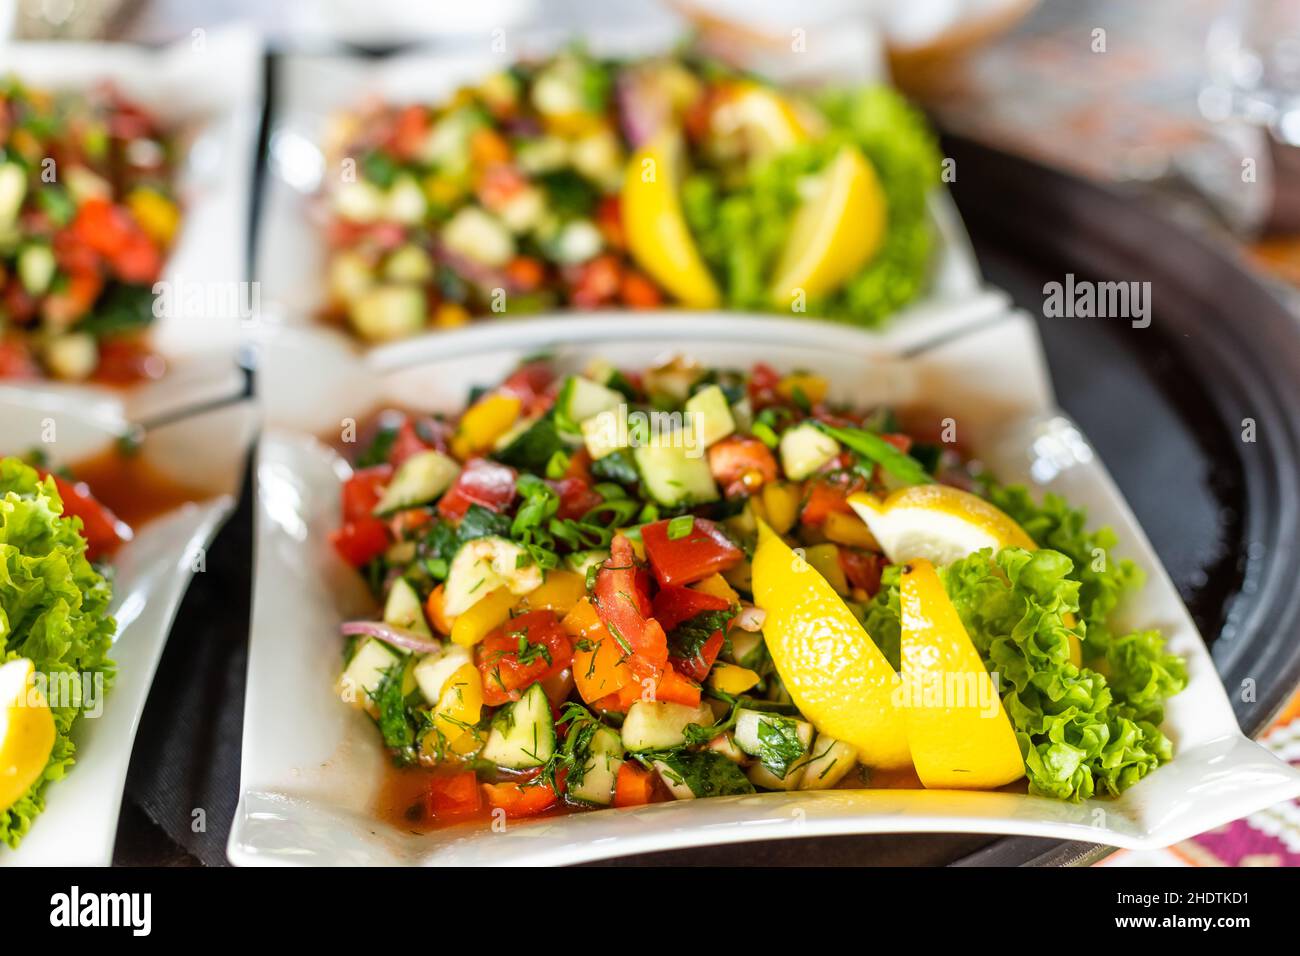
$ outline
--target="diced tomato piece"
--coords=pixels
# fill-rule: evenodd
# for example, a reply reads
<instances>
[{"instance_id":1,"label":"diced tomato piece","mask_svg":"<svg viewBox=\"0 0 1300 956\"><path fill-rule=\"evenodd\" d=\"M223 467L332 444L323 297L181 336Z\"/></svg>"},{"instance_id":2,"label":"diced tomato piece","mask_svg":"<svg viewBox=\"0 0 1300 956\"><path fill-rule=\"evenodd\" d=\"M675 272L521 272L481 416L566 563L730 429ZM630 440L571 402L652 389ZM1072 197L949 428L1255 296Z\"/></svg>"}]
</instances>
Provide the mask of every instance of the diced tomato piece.
<instances>
[{"instance_id":1,"label":"diced tomato piece","mask_svg":"<svg viewBox=\"0 0 1300 956\"><path fill-rule=\"evenodd\" d=\"M545 680L569 667L573 657L573 646L553 610L538 610L515 617L488 635L476 648L477 664L482 675L485 703L496 706L519 699L526 688L536 682Z\"/></svg>"},{"instance_id":2,"label":"diced tomato piece","mask_svg":"<svg viewBox=\"0 0 1300 956\"><path fill-rule=\"evenodd\" d=\"M682 586L669 585L661 587L653 600L653 615L666 632L670 632L683 622L709 611L721 611L730 608L729 602L724 598Z\"/></svg>"},{"instance_id":3,"label":"diced tomato piece","mask_svg":"<svg viewBox=\"0 0 1300 956\"><path fill-rule=\"evenodd\" d=\"M716 481L723 487L726 497L736 497L751 494L765 484L777 480L778 470L776 459L764 443L753 437L730 436L717 442L708 449L708 458L710 469Z\"/></svg>"},{"instance_id":4,"label":"diced tomato piece","mask_svg":"<svg viewBox=\"0 0 1300 956\"><path fill-rule=\"evenodd\" d=\"M388 461L393 467L399 466L409 458L419 453L430 449L430 444L425 441L418 432L413 421L407 417L401 424L389 450Z\"/></svg>"},{"instance_id":5,"label":"diced tomato piece","mask_svg":"<svg viewBox=\"0 0 1300 956\"><path fill-rule=\"evenodd\" d=\"M380 499L383 490L390 480L394 470L392 465L382 464L358 470L344 483L342 491L342 514L344 522L350 522L371 516L374 508Z\"/></svg>"},{"instance_id":6,"label":"diced tomato piece","mask_svg":"<svg viewBox=\"0 0 1300 956\"><path fill-rule=\"evenodd\" d=\"M125 238L121 244L109 257L114 272L122 280L131 283L150 285L156 281L162 269L162 254L157 245L144 233L133 230Z\"/></svg>"},{"instance_id":7,"label":"diced tomato piece","mask_svg":"<svg viewBox=\"0 0 1300 956\"><path fill-rule=\"evenodd\" d=\"M637 806L651 803L654 788L654 781L651 773L631 760L626 760L620 766L616 779L613 806L618 807Z\"/></svg>"},{"instance_id":8,"label":"diced tomato piece","mask_svg":"<svg viewBox=\"0 0 1300 956\"><path fill-rule=\"evenodd\" d=\"M548 784L537 781L526 781L495 784L480 784L482 791L490 807L494 810L499 809L503 810L508 818L520 818L532 816L545 812L557 804L558 798L555 790Z\"/></svg>"},{"instance_id":9,"label":"diced tomato piece","mask_svg":"<svg viewBox=\"0 0 1300 956\"><path fill-rule=\"evenodd\" d=\"M535 290L541 286L545 278L545 268L542 262L536 258L525 256L517 256L505 266L504 273L507 280L516 291L527 292Z\"/></svg>"},{"instance_id":10,"label":"diced tomato piece","mask_svg":"<svg viewBox=\"0 0 1300 956\"><path fill-rule=\"evenodd\" d=\"M126 540L130 540L131 532L112 512L94 498L89 487L84 482L71 482L57 475L52 475L63 503L63 513L65 517L82 519L83 535L88 542L87 557L91 560L110 555Z\"/></svg>"},{"instance_id":11,"label":"diced tomato piece","mask_svg":"<svg viewBox=\"0 0 1300 956\"><path fill-rule=\"evenodd\" d=\"M330 540L341 557L354 567L361 567L384 552L388 548L390 541L387 523L377 518L369 517L346 523L330 534Z\"/></svg>"},{"instance_id":12,"label":"diced tomato piece","mask_svg":"<svg viewBox=\"0 0 1300 956\"><path fill-rule=\"evenodd\" d=\"M874 596L880 588L881 574L885 561L880 555L847 548L841 546L838 550L838 560L850 585L864 591L870 596Z\"/></svg>"},{"instance_id":13,"label":"diced tomato piece","mask_svg":"<svg viewBox=\"0 0 1300 956\"><path fill-rule=\"evenodd\" d=\"M101 198L90 198L81 203L71 227L78 238L87 246L106 258L112 258L132 234L132 223L127 213L109 201Z\"/></svg>"},{"instance_id":14,"label":"diced tomato piece","mask_svg":"<svg viewBox=\"0 0 1300 956\"><path fill-rule=\"evenodd\" d=\"M644 309L655 308L661 305L663 301L663 296L659 288L652 280L640 273L630 270L624 273L620 285L620 297L623 303L634 309Z\"/></svg>"},{"instance_id":15,"label":"diced tomato piece","mask_svg":"<svg viewBox=\"0 0 1300 956\"><path fill-rule=\"evenodd\" d=\"M467 462L457 480L439 502L438 510L445 517L453 519L461 518L472 504L477 504L498 512L509 506L516 494L514 469L502 464L478 457Z\"/></svg>"},{"instance_id":16,"label":"diced tomato piece","mask_svg":"<svg viewBox=\"0 0 1300 956\"><path fill-rule=\"evenodd\" d=\"M697 708L701 699L701 689L698 683L678 673L671 663L665 670L658 683L655 694L656 700L681 704ZM717 645L721 648L721 639Z\"/></svg>"},{"instance_id":17,"label":"diced tomato piece","mask_svg":"<svg viewBox=\"0 0 1300 956\"><path fill-rule=\"evenodd\" d=\"M628 665L634 678L639 681L648 676L658 676L667 661L667 639L662 627L651 616L651 603L647 592L638 580L638 571L631 542L623 534L616 534L611 543L611 554L596 575L593 599L599 618L626 654L630 650Z\"/></svg>"},{"instance_id":18,"label":"diced tomato piece","mask_svg":"<svg viewBox=\"0 0 1300 956\"><path fill-rule=\"evenodd\" d=\"M585 448L580 448L570 456L569 463L566 469L564 478L577 479L590 485L594 484L590 469L592 458Z\"/></svg>"},{"instance_id":19,"label":"diced tomato piece","mask_svg":"<svg viewBox=\"0 0 1300 956\"><path fill-rule=\"evenodd\" d=\"M603 198L598 206L596 216L596 223L604 239L609 246L616 249L625 248L625 236L622 222L621 201L619 195L611 195Z\"/></svg>"},{"instance_id":20,"label":"diced tomato piece","mask_svg":"<svg viewBox=\"0 0 1300 956\"><path fill-rule=\"evenodd\" d=\"M648 558L660 585L685 585L700 581L712 574L728 570L743 561L743 553L713 522L697 517L693 521L690 532L679 538L669 538L670 518L642 526L642 538Z\"/></svg>"},{"instance_id":21,"label":"diced tomato piece","mask_svg":"<svg viewBox=\"0 0 1300 956\"><path fill-rule=\"evenodd\" d=\"M493 210L500 210L505 206L527 186L527 179L517 170L511 166L498 161L483 169L476 190L477 196L486 208Z\"/></svg>"},{"instance_id":22,"label":"diced tomato piece","mask_svg":"<svg viewBox=\"0 0 1300 956\"><path fill-rule=\"evenodd\" d=\"M418 153L426 141L429 127L429 113L423 105L410 105L401 110L396 119L389 141L391 150L399 160L410 159Z\"/></svg>"},{"instance_id":23,"label":"diced tomato piece","mask_svg":"<svg viewBox=\"0 0 1300 956\"><path fill-rule=\"evenodd\" d=\"M884 433L879 436L900 451L906 453L910 452L913 442L912 438L909 434L895 433Z\"/></svg>"},{"instance_id":24,"label":"diced tomato piece","mask_svg":"<svg viewBox=\"0 0 1300 956\"><path fill-rule=\"evenodd\" d=\"M551 484L559 495L560 501L557 516L561 519L579 519L593 508L602 503L603 499L600 495L592 490L589 484L581 479L567 477Z\"/></svg>"},{"instance_id":25,"label":"diced tomato piece","mask_svg":"<svg viewBox=\"0 0 1300 956\"><path fill-rule=\"evenodd\" d=\"M39 369L26 346L19 340L0 340L0 380L9 379L33 379L39 377Z\"/></svg>"},{"instance_id":26,"label":"diced tomato piece","mask_svg":"<svg viewBox=\"0 0 1300 956\"><path fill-rule=\"evenodd\" d=\"M556 381L555 369L547 361L534 361L522 365L505 380L500 387L500 391L516 395L530 411L532 403L546 392Z\"/></svg>"},{"instance_id":27,"label":"diced tomato piece","mask_svg":"<svg viewBox=\"0 0 1300 956\"><path fill-rule=\"evenodd\" d=\"M159 379L166 370L166 359L151 350L147 341L142 336L103 338L99 343L99 361L92 376L93 381L110 384L129 384L148 379Z\"/></svg>"},{"instance_id":28,"label":"diced tomato piece","mask_svg":"<svg viewBox=\"0 0 1300 956\"><path fill-rule=\"evenodd\" d=\"M428 812L437 819L444 820L464 818L479 814L483 806L483 793L480 789L476 774L472 771L465 771L448 775L436 775L430 779L427 797Z\"/></svg>"},{"instance_id":29,"label":"diced tomato piece","mask_svg":"<svg viewBox=\"0 0 1300 956\"><path fill-rule=\"evenodd\" d=\"M781 400L777 389L781 376L776 370L764 363L756 363L752 369L748 385L748 393L754 408L758 410Z\"/></svg>"},{"instance_id":30,"label":"diced tomato piece","mask_svg":"<svg viewBox=\"0 0 1300 956\"><path fill-rule=\"evenodd\" d=\"M806 487L806 499L801 512L801 521L807 525L821 525L830 513L841 513L852 514L853 510L847 499L851 495L866 488L866 483L860 476L841 473L812 479Z\"/></svg>"},{"instance_id":31,"label":"diced tomato piece","mask_svg":"<svg viewBox=\"0 0 1300 956\"><path fill-rule=\"evenodd\" d=\"M595 308L613 301L619 292L622 278L622 269L618 257L611 255L601 255L590 260L576 269L576 277L573 281L570 296L572 303L579 308Z\"/></svg>"},{"instance_id":32,"label":"diced tomato piece","mask_svg":"<svg viewBox=\"0 0 1300 956\"><path fill-rule=\"evenodd\" d=\"M688 659L674 656L670 659L673 667L685 677L700 683L705 679L720 653L725 641L724 630L718 629L709 637L694 656Z\"/></svg>"}]
</instances>

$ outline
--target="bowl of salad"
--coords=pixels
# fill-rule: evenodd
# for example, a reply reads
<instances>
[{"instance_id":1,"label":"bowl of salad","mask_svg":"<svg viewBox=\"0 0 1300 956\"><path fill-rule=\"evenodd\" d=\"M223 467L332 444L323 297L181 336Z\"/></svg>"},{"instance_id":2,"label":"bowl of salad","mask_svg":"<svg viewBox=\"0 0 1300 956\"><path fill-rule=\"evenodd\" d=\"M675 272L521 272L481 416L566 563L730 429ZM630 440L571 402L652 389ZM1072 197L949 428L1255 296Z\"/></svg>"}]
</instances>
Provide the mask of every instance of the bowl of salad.
<instances>
[{"instance_id":1,"label":"bowl of salad","mask_svg":"<svg viewBox=\"0 0 1300 956\"><path fill-rule=\"evenodd\" d=\"M1239 734L1201 639L1084 438L1032 382L1037 350L1028 320L1016 317L909 358L736 344L709 327L684 334L691 352L647 348L615 335L537 359L523 342L515 353L393 371L367 399L373 415L340 416L341 398L318 412L345 424L324 440L290 428L287 408L262 448L258 564L242 799L229 845L234 862L568 862L696 844L853 832L968 831L1059 836L1133 846L1168 842L1298 789L1297 777ZM1025 370L1025 382L1007 385L999 360ZM256 730L274 720L280 732L272 743Z\"/></svg>"},{"instance_id":2,"label":"bowl of salad","mask_svg":"<svg viewBox=\"0 0 1300 956\"><path fill-rule=\"evenodd\" d=\"M942 162L932 133L917 110L883 82L843 81L815 87L781 84L689 51L607 55L570 45L502 65L501 58L392 58L364 71L337 58L291 58L284 67L272 145L273 171L259 264L268 297L293 314L313 314L366 344L385 343L475 322L567 310L684 308L821 318L879 330L899 311L927 298L958 298L978 292L979 280L959 223L941 188ZM370 94L357 107L359 83Z\"/></svg>"},{"instance_id":3,"label":"bowl of salad","mask_svg":"<svg viewBox=\"0 0 1300 956\"><path fill-rule=\"evenodd\" d=\"M121 797L136 727L173 618L193 571L203 568L203 550L234 505L254 416L245 402L152 429L141 439L107 410L30 394L0 397L0 412L6 424L0 466L0 578L0 618L6 622L0 645L0 865L107 865L111 860Z\"/></svg>"},{"instance_id":4,"label":"bowl of salad","mask_svg":"<svg viewBox=\"0 0 1300 956\"><path fill-rule=\"evenodd\" d=\"M241 319L251 319L252 297L245 281L244 250L257 91L256 41L243 30L227 30L159 51L100 45L20 43L9 44L0 76L0 382L83 390L83 394L167 393L170 406L227 396L237 389L234 355Z\"/></svg>"}]
</instances>

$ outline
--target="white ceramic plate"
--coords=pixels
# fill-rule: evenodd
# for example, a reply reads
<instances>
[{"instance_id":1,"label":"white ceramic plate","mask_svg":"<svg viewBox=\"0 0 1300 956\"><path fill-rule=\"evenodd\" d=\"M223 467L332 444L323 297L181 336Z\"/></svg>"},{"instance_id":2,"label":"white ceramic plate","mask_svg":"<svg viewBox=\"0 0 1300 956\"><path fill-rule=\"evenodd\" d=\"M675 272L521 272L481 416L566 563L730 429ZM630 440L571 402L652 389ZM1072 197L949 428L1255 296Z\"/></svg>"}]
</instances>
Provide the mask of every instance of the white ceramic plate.
<instances>
[{"instance_id":1,"label":"white ceramic plate","mask_svg":"<svg viewBox=\"0 0 1300 956\"><path fill-rule=\"evenodd\" d=\"M73 728L78 757L65 778L48 785L47 806L16 851L0 845L0 865L107 865L111 862L122 792L136 732L154 674L174 618L199 557L235 505L257 418L250 402L238 402L149 430L139 452L165 475L213 497L174 509L137 528L134 538L115 554L112 611L119 625L111 654L118 671L97 718L83 716ZM0 396L0 418L4 423L0 454L23 453L35 447L46 451L53 467L74 463L105 448L128 429L111 402L87 403L62 395L34 392L24 397ZM54 441L45 442L52 424Z\"/></svg>"},{"instance_id":2,"label":"white ceramic plate","mask_svg":"<svg viewBox=\"0 0 1300 956\"><path fill-rule=\"evenodd\" d=\"M34 86L62 90L85 90L107 80L178 128L188 148L179 169L179 187L183 208L182 230L161 275L183 307L169 310L153 325L152 343L168 361L169 371L161 380L122 390L48 382L24 384L97 401L111 397L121 415L134 421L236 395L243 384L236 360L243 320L226 302L248 302L225 297L247 279L249 215L262 89L261 43L251 28L231 27L215 30L196 29L189 38L161 49L97 43L45 42L0 42L0 74L14 73Z\"/></svg>"},{"instance_id":3,"label":"white ceramic plate","mask_svg":"<svg viewBox=\"0 0 1300 956\"><path fill-rule=\"evenodd\" d=\"M458 53L413 53L377 60L335 55L288 55L278 61L269 144L269 159L256 250L256 274L262 290L266 321L313 327L322 335L350 341L342 332L314 323L323 302L326 249L319 187L327 172L321 146L330 117L375 98L396 102L439 102L457 89L509 64L523 54L538 55L573 39L564 31L504 33L504 49L492 53L490 32L478 37L480 48L466 42ZM879 336L897 347L904 342L943 334L949 328L938 319L960 322L998 310L1006 297L982 290L982 280L962 222L946 190L933 192L930 207L938 241L927 293L895 316ZM761 65L768 75L809 81L808 64L816 63L820 81L861 82L882 78L876 37L865 27L815 27L807 42L819 55L765 58ZM667 19L636 33L602 30L589 38L592 48L600 53L632 55L668 50L681 36L680 26ZM945 311L941 306L968 302L965 312ZM426 337L441 341L449 333L426 333Z\"/></svg>"},{"instance_id":4,"label":"white ceramic plate","mask_svg":"<svg viewBox=\"0 0 1300 956\"><path fill-rule=\"evenodd\" d=\"M316 435L328 435L384 402L444 412L460 409L469 385L493 383L523 357L562 339L554 323L519 326L510 346L436 357L408 345L415 364L402 367L395 352L388 372L375 373L338 345L292 333L270 337L263 354L269 427L259 453L254 607L244 731L241 799L229 841L229 859L238 864L562 864L679 847L785 837L886 832L978 832L1031 835L1135 847L1165 845L1300 793L1300 775L1240 734L1208 653L1148 542L1084 437L1054 410L1033 324L1016 315L899 360L872 338L842 331L837 339L797 342L767 335L770 328L723 316L652 316L590 326L587 341L558 348L561 361L579 366L593 354L635 368L677 348L708 362L744 368L761 359L783 370L813 367L830 378L835 396L868 404L924 405L955 418L959 432L1004 478L1062 492L1120 534L1120 550L1149 572L1149 584L1124 612L1128 624L1160 627L1189 664L1190 686L1169 705L1166 729L1178 748L1177 758L1119 798L1071 804L1016 794L870 790L758 795L599 811L509 825L503 833L474 824L416 836L379 821L373 810L386 759L369 718L338 703L332 689L340 659L339 622L373 606L357 575L335 558L326 537L338 521L340 460Z\"/></svg>"}]
</instances>

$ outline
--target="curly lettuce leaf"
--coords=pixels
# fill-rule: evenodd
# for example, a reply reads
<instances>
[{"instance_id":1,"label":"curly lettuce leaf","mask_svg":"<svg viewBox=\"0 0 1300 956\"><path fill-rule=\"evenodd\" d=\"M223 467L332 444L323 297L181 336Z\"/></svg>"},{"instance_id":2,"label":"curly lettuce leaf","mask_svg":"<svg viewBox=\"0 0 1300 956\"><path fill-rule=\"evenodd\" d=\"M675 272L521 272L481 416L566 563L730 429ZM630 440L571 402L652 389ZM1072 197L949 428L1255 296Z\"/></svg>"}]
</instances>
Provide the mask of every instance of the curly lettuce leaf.
<instances>
[{"instance_id":1,"label":"curly lettuce leaf","mask_svg":"<svg viewBox=\"0 0 1300 956\"><path fill-rule=\"evenodd\" d=\"M808 314L871 327L883 325L887 318L918 295L924 287L935 239L927 210L928 193L938 182L940 156L932 133L923 116L894 91L884 86L823 92L815 101L830 126L828 135L753 166L737 182L735 170L699 169L682 182L683 211L704 259L720 281L728 307L765 311L771 309L769 282L801 201L799 181L824 169L843 145L855 144L872 163L886 197L888 224L882 246L868 265L833 294L807 304Z\"/></svg>"},{"instance_id":2,"label":"curly lettuce leaf","mask_svg":"<svg viewBox=\"0 0 1300 956\"><path fill-rule=\"evenodd\" d=\"M62 503L52 479L44 478L16 458L0 459L0 663L19 658L31 659L38 674L47 675L53 687L62 675L70 687L81 688L84 677L101 675L105 687L111 682L114 667L108 656L116 626L107 612L112 593L109 583L86 559L80 519L62 518ZM74 761L75 747L69 733L90 702L75 694L72 700L52 701L57 736L48 765L29 791L13 805L0 811L0 841L15 848L44 807L44 791L50 782L62 778Z\"/></svg>"}]
</instances>

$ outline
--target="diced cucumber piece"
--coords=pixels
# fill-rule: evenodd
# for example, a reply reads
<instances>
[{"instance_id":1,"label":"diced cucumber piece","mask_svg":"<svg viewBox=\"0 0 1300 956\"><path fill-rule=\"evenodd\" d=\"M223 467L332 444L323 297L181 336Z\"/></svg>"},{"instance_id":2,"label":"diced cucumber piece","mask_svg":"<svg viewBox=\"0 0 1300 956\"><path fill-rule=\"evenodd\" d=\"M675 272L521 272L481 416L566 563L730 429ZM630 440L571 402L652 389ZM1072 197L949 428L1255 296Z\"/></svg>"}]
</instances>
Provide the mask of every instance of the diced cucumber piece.
<instances>
[{"instance_id":1,"label":"diced cucumber piece","mask_svg":"<svg viewBox=\"0 0 1300 956\"><path fill-rule=\"evenodd\" d=\"M530 421L523 422L504 435L493 455L499 461L521 470L538 472L543 471L555 452L568 450L568 446L559 433L552 415L547 414Z\"/></svg>"},{"instance_id":2,"label":"diced cucumber piece","mask_svg":"<svg viewBox=\"0 0 1300 956\"><path fill-rule=\"evenodd\" d=\"M735 742L734 736L730 731L716 737L707 745L709 750L719 753L727 759L736 764L743 764L746 759L746 755Z\"/></svg>"},{"instance_id":3,"label":"diced cucumber piece","mask_svg":"<svg viewBox=\"0 0 1300 956\"><path fill-rule=\"evenodd\" d=\"M654 761L655 768L676 799L703 798L753 793L753 786L747 779L741 768L721 754L708 750L695 752L681 751L668 754Z\"/></svg>"},{"instance_id":4,"label":"diced cucumber piece","mask_svg":"<svg viewBox=\"0 0 1300 956\"><path fill-rule=\"evenodd\" d=\"M519 700L501 710L493 720L492 728L482 755L484 759L501 767L512 769L523 769L543 765L555 752L555 734L550 703L540 683L534 683Z\"/></svg>"},{"instance_id":5,"label":"diced cucumber piece","mask_svg":"<svg viewBox=\"0 0 1300 956\"><path fill-rule=\"evenodd\" d=\"M419 284L429 281L434 275L433 261L428 253L417 245L408 243L401 246L390 254L384 262L383 271L386 279L397 282L407 282Z\"/></svg>"},{"instance_id":6,"label":"diced cucumber piece","mask_svg":"<svg viewBox=\"0 0 1300 956\"><path fill-rule=\"evenodd\" d=\"M787 772L784 777L779 777L773 773L761 762L756 762L746 770L746 776L752 784L763 789L788 791L798 789L804 774L804 766L799 766Z\"/></svg>"},{"instance_id":7,"label":"diced cucumber piece","mask_svg":"<svg viewBox=\"0 0 1300 956\"><path fill-rule=\"evenodd\" d=\"M630 706L622 728L622 740L628 751L634 752L679 747L685 743L685 729L689 725L711 726L714 721L712 711L705 706L693 707L672 702L638 700Z\"/></svg>"},{"instance_id":8,"label":"diced cucumber piece","mask_svg":"<svg viewBox=\"0 0 1300 956\"><path fill-rule=\"evenodd\" d=\"M737 430L743 432L749 432L753 425L754 416L751 402L748 398L744 398L731 406L730 410Z\"/></svg>"},{"instance_id":9,"label":"diced cucumber piece","mask_svg":"<svg viewBox=\"0 0 1300 956\"><path fill-rule=\"evenodd\" d=\"M355 251L345 250L336 254L331 258L328 269L328 285L331 295L336 299L349 304L360 298L366 291L374 286L376 281L375 271L366 257Z\"/></svg>"},{"instance_id":10,"label":"diced cucumber piece","mask_svg":"<svg viewBox=\"0 0 1300 956\"><path fill-rule=\"evenodd\" d=\"M6 162L0 164L0 231L6 230L15 223L27 191L27 179L25 169L16 163Z\"/></svg>"},{"instance_id":11,"label":"diced cucumber piece","mask_svg":"<svg viewBox=\"0 0 1300 956\"><path fill-rule=\"evenodd\" d=\"M612 410L606 410L582 422L580 428L585 446L593 461L598 461L627 447L628 437L625 429L621 427L617 413Z\"/></svg>"},{"instance_id":12,"label":"diced cucumber piece","mask_svg":"<svg viewBox=\"0 0 1300 956\"><path fill-rule=\"evenodd\" d=\"M653 765L661 780L670 792L674 799L681 800L694 799L695 795L684 777L670 767L668 763L662 760L655 760Z\"/></svg>"},{"instance_id":13,"label":"diced cucumber piece","mask_svg":"<svg viewBox=\"0 0 1300 956\"><path fill-rule=\"evenodd\" d=\"M512 594L522 596L542 585L543 577L542 570L532 561L520 545L499 536L486 536L465 542L453 558L445 585L444 608L447 615L453 617L463 613L484 597L501 587L507 587Z\"/></svg>"},{"instance_id":14,"label":"diced cucumber piece","mask_svg":"<svg viewBox=\"0 0 1300 956\"><path fill-rule=\"evenodd\" d=\"M359 708L369 710L371 706L370 696L377 690L387 671L401 660L399 654L388 645L374 638L366 638L357 649L339 679L338 688L341 698Z\"/></svg>"},{"instance_id":15,"label":"diced cucumber piece","mask_svg":"<svg viewBox=\"0 0 1300 956\"><path fill-rule=\"evenodd\" d=\"M17 266L20 280L28 295L41 296L47 291L57 269L55 258L50 247L43 244L29 244L23 248L19 255Z\"/></svg>"},{"instance_id":16,"label":"diced cucumber piece","mask_svg":"<svg viewBox=\"0 0 1300 956\"><path fill-rule=\"evenodd\" d=\"M456 480L460 472L460 465L453 459L438 451L431 449L414 454L399 466L372 512L379 517L401 510L430 503L442 495Z\"/></svg>"},{"instance_id":17,"label":"diced cucumber piece","mask_svg":"<svg viewBox=\"0 0 1300 956\"><path fill-rule=\"evenodd\" d=\"M685 412L687 416L687 427L694 429L697 439L706 447L710 446L734 432L737 427L724 392L714 383L694 394L685 404Z\"/></svg>"},{"instance_id":18,"label":"diced cucumber piece","mask_svg":"<svg viewBox=\"0 0 1300 956\"><path fill-rule=\"evenodd\" d=\"M580 782L574 783L575 774L571 773L567 785L567 792L570 797L587 803L606 805L612 803L617 775L622 764L624 751L619 731L604 726L593 735L587 751Z\"/></svg>"},{"instance_id":19,"label":"diced cucumber piece","mask_svg":"<svg viewBox=\"0 0 1300 956\"><path fill-rule=\"evenodd\" d=\"M442 240L449 249L483 265L495 268L503 266L516 254L515 238L499 219L477 206L467 205L458 210L442 228Z\"/></svg>"},{"instance_id":20,"label":"diced cucumber piece","mask_svg":"<svg viewBox=\"0 0 1300 956\"><path fill-rule=\"evenodd\" d=\"M574 552L566 556L565 561L569 569L585 577L592 566L599 566L609 557L610 553L608 549L593 549Z\"/></svg>"},{"instance_id":21,"label":"diced cucumber piece","mask_svg":"<svg viewBox=\"0 0 1300 956\"><path fill-rule=\"evenodd\" d=\"M615 410L626 402L626 398L620 393L584 377L573 375L567 378L561 387L555 405L561 429L570 431L603 412Z\"/></svg>"},{"instance_id":22,"label":"diced cucumber piece","mask_svg":"<svg viewBox=\"0 0 1300 956\"><path fill-rule=\"evenodd\" d=\"M689 448L675 435L661 436L658 443L635 448L633 453L641 476L643 489L658 503L667 507L688 506L715 501L720 497L703 448Z\"/></svg>"},{"instance_id":23,"label":"diced cucumber piece","mask_svg":"<svg viewBox=\"0 0 1300 956\"><path fill-rule=\"evenodd\" d=\"M851 745L824 734L818 734L810 752L810 758L805 766L799 786L801 790L828 789L833 787L857 764L857 752Z\"/></svg>"},{"instance_id":24,"label":"diced cucumber piece","mask_svg":"<svg viewBox=\"0 0 1300 956\"><path fill-rule=\"evenodd\" d=\"M386 195L376 185L366 180L360 179L355 181L342 183L333 193L332 202L334 209L341 217L357 223L370 223L382 218L385 211Z\"/></svg>"},{"instance_id":25,"label":"diced cucumber piece","mask_svg":"<svg viewBox=\"0 0 1300 956\"><path fill-rule=\"evenodd\" d=\"M785 431L780 437L779 452L783 469L787 478L798 481L808 477L840 453L841 447L837 441L807 421Z\"/></svg>"},{"instance_id":26,"label":"diced cucumber piece","mask_svg":"<svg viewBox=\"0 0 1300 956\"><path fill-rule=\"evenodd\" d=\"M421 692L430 705L438 704L447 681L460 667L472 660L470 650L459 645L449 644L439 653L430 653L425 655L418 661L413 669L414 677Z\"/></svg>"},{"instance_id":27,"label":"diced cucumber piece","mask_svg":"<svg viewBox=\"0 0 1300 956\"><path fill-rule=\"evenodd\" d=\"M398 578L391 587L384 607L384 623L399 628L427 637L433 637L424 616L423 606L415 589L405 578Z\"/></svg>"},{"instance_id":28,"label":"diced cucumber piece","mask_svg":"<svg viewBox=\"0 0 1300 956\"><path fill-rule=\"evenodd\" d=\"M94 370L99 360L98 348L95 338L88 332L72 332L54 336L45 342L42 349L44 360L55 377L67 381L81 381L88 377Z\"/></svg>"},{"instance_id":29,"label":"diced cucumber piece","mask_svg":"<svg viewBox=\"0 0 1300 956\"><path fill-rule=\"evenodd\" d=\"M384 284L368 288L352 301L349 312L350 321L357 332L365 339L376 342L389 341L411 336L425 328L427 314L425 294L420 287L404 284Z\"/></svg>"},{"instance_id":30,"label":"diced cucumber piece","mask_svg":"<svg viewBox=\"0 0 1300 956\"><path fill-rule=\"evenodd\" d=\"M804 721L772 713L743 708L738 710L734 734L736 743L745 753L759 758L760 762L774 779L784 782L797 773L809 750L814 734L812 725ZM771 783L761 783L750 774L751 781L770 788L791 789L794 785L774 787Z\"/></svg>"},{"instance_id":31,"label":"diced cucumber piece","mask_svg":"<svg viewBox=\"0 0 1300 956\"><path fill-rule=\"evenodd\" d=\"M731 656L734 663L760 673L765 669L761 666L766 661L766 649L762 632L749 632L736 629L730 633Z\"/></svg>"},{"instance_id":32,"label":"diced cucumber piece","mask_svg":"<svg viewBox=\"0 0 1300 956\"><path fill-rule=\"evenodd\" d=\"M425 195L419 184L412 175L405 174L398 177L388 189L384 201L384 218L401 224L410 225L418 224L424 216L427 206Z\"/></svg>"}]
</instances>

